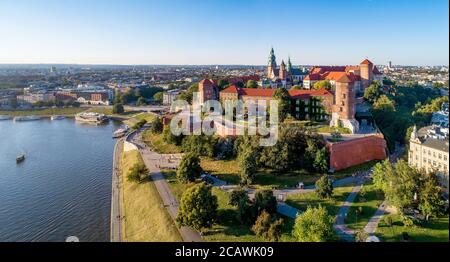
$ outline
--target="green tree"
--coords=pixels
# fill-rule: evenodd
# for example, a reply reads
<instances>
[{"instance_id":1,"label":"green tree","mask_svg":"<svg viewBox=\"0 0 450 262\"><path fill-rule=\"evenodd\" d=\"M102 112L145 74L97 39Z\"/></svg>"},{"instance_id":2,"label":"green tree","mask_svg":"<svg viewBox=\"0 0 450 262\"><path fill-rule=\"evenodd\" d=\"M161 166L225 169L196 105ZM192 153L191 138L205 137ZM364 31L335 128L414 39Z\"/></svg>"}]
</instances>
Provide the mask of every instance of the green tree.
<instances>
[{"instance_id":1,"label":"green tree","mask_svg":"<svg viewBox=\"0 0 450 262\"><path fill-rule=\"evenodd\" d=\"M163 122L162 118L158 117L156 117L152 120L151 124L150 131L155 134L159 134L162 133L163 129L164 129Z\"/></svg>"},{"instance_id":2,"label":"green tree","mask_svg":"<svg viewBox=\"0 0 450 262\"><path fill-rule=\"evenodd\" d=\"M326 198L331 198L333 194L333 184L330 178L326 175L325 175L320 178L320 179L316 181L315 185L316 187L315 191L318 196L323 199Z\"/></svg>"},{"instance_id":3,"label":"green tree","mask_svg":"<svg viewBox=\"0 0 450 262\"><path fill-rule=\"evenodd\" d=\"M330 90L332 89L332 86L329 80L321 80L314 83L313 88L313 89L317 90L325 88L325 89Z\"/></svg>"},{"instance_id":4,"label":"green tree","mask_svg":"<svg viewBox=\"0 0 450 262\"><path fill-rule=\"evenodd\" d=\"M328 171L328 152L326 148L325 147L321 149L316 151L313 165L315 170L318 172L320 172L324 173Z\"/></svg>"},{"instance_id":5,"label":"green tree","mask_svg":"<svg viewBox=\"0 0 450 262\"><path fill-rule=\"evenodd\" d=\"M244 189L238 189L236 190L235 190L231 193L230 200L229 204L233 206L237 207L237 217L238 221L244 224L253 224L255 220L255 210L252 201L250 201L248 194Z\"/></svg>"},{"instance_id":6,"label":"green tree","mask_svg":"<svg viewBox=\"0 0 450 262\"><path fill-rule=\"evenodd\" d=\"M153 100L157 103L161 104L163 101L163 92L158 92L153 95Z\"/></svg>"},{"instance_id":7,"label":"green tree","mask_svg":"<svg viewBox=\"0 0 450 262\"><path fill-rule=\"evenodd\" d=\"M244 149L241 153L240 151L238 159L240 170L240 174L241 184L246 185L250 185L253 181L256 172L258 167L257 164L257 160L255 154L251 149L252 148L246 148L248 149Z\"/></svg>"},{"instance_id":8,"label":"green tree","mask_svg":"<svg viewBox=\"0 0 450 262\"><path fill-rule=\"evenodd\" d=\"M366 241L369 236L369 234L363 230L360 230L356 232L355 237L355 241L358 242L366 242Z\"/></svg>"},{"instance_id":9,"label":"green tree","mask_svg":"<svg viewBox=\"0 0 450 262\"><path fill-rule=\"evenodd\" d=\"M118 89L116 89L114 93L114 104L118 104L123 103L122 97Z\"/></svg>"},{"instance_id":10,"label":"green tree","mask_svg":"<svg viewBox=\"0 0 450 262\"><path fill-rule=\"evenodd\" d=\"M324 207L320 206L315 208L309 206L305 212L297 216L293 230L293 234L296 239L300 242L326 242L331 241L335 239L335 235L333 227L334 221L333 216L329 215L327 211Z\"/></svg>"},{"instance_id":11,"label":"green tree","mask_svg":"<svg viewBox=\"0 0 450 262\"><path fill-rule=\"evenodd\" d=\"M299 85L296 85L292 86L291 90L300 90L303 88Z\"/></svg>"},{"instance_id":12,"label":"green tree","mask_svg":"<svg viewBox=\"0 0 450 262\"><path fill-rule=\"evenodd\" d=\"M172 133L169 127L165 127L163 130L163 141L169 144L173 144L178 146L181 145L181 144L183 140L183 135L181 135L181 134L177 136Z\"/></svg>"},{"instance_id":13,"label":"green tree","mask_svg":"<svg viewBox=\"0 0 450 262\"><path fill-rule=\"evenodd\" d=\"M379 82L375 81L370 85L370 86L365 89L364 94L364 98L371 103L373 103L380 97L382 93L380 89L381 89L381 86Z\"/></svg>"},{"instance_id":14,"label":"green tree","mask_svg":"<svg viewBox=\"0 0 450 262\"><path fill-rule=\"evenodd\" d=\"M200 165L200 160L198 156L192 153L188 153L183 156L183 157L178 167L177 172L177 178L180 183L185 183L194 182L196 178L200 177L200 175L202 171L202 169Z\"/></svg>"},{"instance_id":15,"label":"green tree","mask_svg":"<svg viewBox=\"0 0 450 262\"><path fill-rule=\"evenodd\" d=\"M141 183L146 180L148 176L148 172L149 172L144 163L136 163L129 171L127 176L127 180L131 182Z\"/></svg>"},{"instance_id":16,"label":"green tree","mask_svg":"<svg viewBox=\"0 0 450 262\"><path fill-rule=\"evenodd\" d=\"M258 86L257 82L254 80L248 80L246 84L246 88L257 88Z\"/></svg>"},{"instance_id":17,"label":"green tree","mask_svg":"<svg viewBox=\"0 0 450 262\"><path fill-rule=\"evenodd\" d=\"M374 102L373 107L374 110L380 111L383 113L390 112L394 112L395 110L395 102L387 97L386 95L382 95Z\"/></svg>"},{"instance_id":18,"label":"green tree","mask_svg":"<svg viewBox=\"0 0 450 262\"><path fill-rule=\"evenodd\" d=\"M419 203L418 208L425 217L428 222L430 217L435 217L441 214L445 204L445 202L442 197L441 189L438 184L438 180L434 174L429 174L431 175L426 176L424 180L423 184L420 189L419 196Z\"/></svg>"},{"instance_id":19,"label":"green tree","mask_svg":"<svg viewBox=\"0 0 450 262\"><path fill-rule=\"evenodd\" d=\"M217 207L218 209L217 197L212 194L212 186L202 183L193 186L187 189L183 194L181 198L178 215L176 219L177 223L181 226L187 226L192 228L196 230L200 230L204 228L208 228L212 226L217 216Z\"/></svg>"},{"instance_id":20,"label":"green tree","mask_svg":"<svg viewBox=\"0 0 450 262\"><path fill-rule=\"evenodd\" d=\"M277 242L281 236L283 224L283 220L281 219L274 219L268 212L264 211L257 218L255 223L252 227L252 231L258 236L263 238L268 241L270 241Z\"/></svg>"},{"instance_id":21,"label":"green tree","mask_svg":"<svg viewBox=\"0 0 450 262\"><path fill-rule=\"evenodd\" d=\"M113 107L112 113L115 114L120 114L124 113L124 108L122 104L120 103L116 104L114 104Z\"/></svg>"},{"instance_id":22,"label":"green tree","mask_svg":"<svg viewBox=\"0 0 450 262\"><path fill-rule=\"evenodd\" d=\"M217 139L212 136L202 135L190 135L192 136L187 136L184 140L183 138L182 147L183 152L191 152L197 155L202 156L213 157L215 152L215 148L217 141Z\"/></svg>"},{"instance_id":23,"label":"green tree","mask_svg":"<svg viewBox=\"0 0 450 262\"><path fill-rule=\"evenodd\" d=\"M264 210L270 214L275 214L277 209L277 202L272 190L259 190L255 192L254 202L255 208L258 215Z\"/></svg>"},{"instance_id":24,"label":"green tree","mask_svg":"<svg viewBox=\"0 0 450 262\"><path fill-rule=\"evenodd\" d=\"M137 100L136 105L139 106L146 105L146 99L144 97L140 96Z\"/></svg>"},{"instance_id":25,"label":"green tree","mask_svg":"<svg viewBox=\"0 0 450 262\"><path fill-rule=\"evenodd\" d=\"M219 79L217 83L218 87L220 91L226 88L229 84L228 80L224 79Z\"/></svg>"},{"instance_id":26,"label":"green tree","mask_svg":"<svg viewBox=\"0 0 450 262\"><path fill-rule=\"evenodd\" d=\"M290 113L291 111L291 99L289 94L287 90L283 88L277 88L273 96L278 101L279 121L283 122Z\"/></svg>"}]
</instances>

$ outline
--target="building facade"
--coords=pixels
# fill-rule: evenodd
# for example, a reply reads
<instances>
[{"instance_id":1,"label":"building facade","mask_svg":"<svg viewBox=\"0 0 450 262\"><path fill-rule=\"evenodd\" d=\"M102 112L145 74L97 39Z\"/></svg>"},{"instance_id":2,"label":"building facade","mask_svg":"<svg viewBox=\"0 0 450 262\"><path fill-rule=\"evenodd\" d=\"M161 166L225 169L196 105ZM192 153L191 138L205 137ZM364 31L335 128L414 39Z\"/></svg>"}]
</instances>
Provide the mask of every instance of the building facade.
<instances>
[{"instance_id":1,"label":"building facade","mask_svg":"<svg viewBox=\"0 0 450 262\"><path fill-rule=\"evenodd\" d=\"M448 128L446 133L441 131L441 128L436 126L423 127L418 131L415 126L411 135L408 159L409 165L427 173L435 173L439 176L441 184L448 190L449 164L449 147Z\"/></svg>"}]
</instances>

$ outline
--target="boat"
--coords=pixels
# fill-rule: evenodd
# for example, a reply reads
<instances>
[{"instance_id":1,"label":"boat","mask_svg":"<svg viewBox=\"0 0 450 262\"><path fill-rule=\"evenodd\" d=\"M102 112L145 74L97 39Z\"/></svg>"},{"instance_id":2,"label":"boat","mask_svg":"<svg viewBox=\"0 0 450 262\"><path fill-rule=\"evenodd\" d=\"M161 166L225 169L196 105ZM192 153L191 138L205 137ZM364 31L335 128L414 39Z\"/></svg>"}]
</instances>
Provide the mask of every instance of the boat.
<instances>
[{"instance_id":1,"label":"boat","mask_svg":"<svg viewBox=\"0 0 450 262\"><path fill-rule=\"evenodd\" d=\"M60 120L65 119L65 116L59 115L53 115L52 117L51 115L51 120Z\"/></svg>"},{"instance_id":2,"label":"boat","mask_svg":"<svg viewBox=\"0 0 450 262\"><path fill-rule=\"evenodd\" d=\"M108 119L108 118L105 114L101 114L93 112L85 112L75 115L75 120L81 122L86 123L101 124L107 121Z\"/></svg>"},{"instance_id":3,"label":"boat","mask_svg":"<svg viewBox=\"0 0 450 262\"><path fill-rule=\"evenodd\" d=\"M129 127L125 125L126 126L121 126L119 129L114 132L112 137L115 138L119 138L125 136L129 130Z\"/></svg>"},{"instance_id":4,"label":"boat","mask_svg":"<svg viewBox=\"0 0 450 262\"><path fill-rule=\"evenodd\" d=\"M25 159L25 155L23 154L19 155L16 157L16 163L20 163L24 161Z\"/></svg>"},{"instance_id":5,"label":"boat","mask_svg":"<svg viewBox=\"0 0 450 262\"><path fill-rule=\"evenodd\" d=\"M0 115L0 121L5 120L9 120L13 117L6 115Z\"/></svg>"},{"instance_id":6,"label":"boat","mask_svg":"<svg viewBox=\"0 0 450 262\"><path fill-rule=\"evenodd\" d=\"M14 121L33 121L39 120L43 119L39 116L16 116L14 119Z\"/></svg>"}]
</instances>

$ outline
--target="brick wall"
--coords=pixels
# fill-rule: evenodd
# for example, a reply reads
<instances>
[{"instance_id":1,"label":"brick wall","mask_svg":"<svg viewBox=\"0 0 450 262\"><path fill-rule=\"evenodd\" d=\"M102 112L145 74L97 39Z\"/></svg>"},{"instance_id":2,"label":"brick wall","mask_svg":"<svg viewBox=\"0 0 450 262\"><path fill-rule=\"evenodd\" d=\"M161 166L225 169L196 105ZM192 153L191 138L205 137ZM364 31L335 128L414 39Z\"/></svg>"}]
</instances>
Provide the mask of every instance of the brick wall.
<instances>
[{"instance_id":1,"label":"brick wall","mask_svg":"<svg viewBox=\"0 0 450 262\"><path fill-rule=\"evenodd\" d=\"M337 171L353 166L357 165L373 160L382 160L386 159L387 155L386 150L386 142L382 136L383 135L371 135L373 136L364 137L351 140L334 143L327 142L327 147L330 153L330 168L331 168Z\"/></svg>"}]
</instances>

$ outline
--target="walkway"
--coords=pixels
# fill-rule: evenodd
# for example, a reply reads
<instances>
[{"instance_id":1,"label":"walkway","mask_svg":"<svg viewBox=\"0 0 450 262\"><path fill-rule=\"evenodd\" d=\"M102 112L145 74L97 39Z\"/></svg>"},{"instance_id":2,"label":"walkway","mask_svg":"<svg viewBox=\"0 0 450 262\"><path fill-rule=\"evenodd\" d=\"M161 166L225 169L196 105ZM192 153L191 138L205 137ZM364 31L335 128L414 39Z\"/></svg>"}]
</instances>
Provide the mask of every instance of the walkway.
<instances>
[{"instance_id":1,"label":"walkway","mask_svg":"<svg viewBox=\"0 0 450 262\"><path fill-rule=\"evenodd\" d=\"M387 203L385 200L378 208L375 213L369 220L368 224L365 226L364 231L370 235L374 235L376 229L381 219L386 212L387 214Z\"/></svg>"},{"instance_id":2,"label":"walkway","mask_svg":"<svg viewBox=\"0 0 450 262\"><path fill-rule=\"evenodd\" d=\"M338 235L342 240L347 241L354 241L354 236L355 232L347 227L345 223L345 219L351 206L359 192L362 188L364 183L367 179L363 176L364 177L360 177L356 185L353 187L351 192L344 203L339 210L337 215L336 220L333 226Z\"/></svg>"},{"instance_id":3,"label":"walkway","mask_svg":"<svg viewBox=\"0 0 450 262\"><path fill-rule=\"evenodd\" d=\"M160 169L161 163L163 156L155 152L150 150L142 141L139 130L133 134L128 137L127 141L132 143L136 145L140 152L145 164L150 172L150 175L161 198L164 206L175 223L175 220L178 214L179 204L175 196L172 192L169 186ZM202 239L199 233L193 230L188 227L180 227L179 231L182 237L185 242L202 242Z\"/></svg>"},{"instance_id":4,"label":"walkway","mask_svg":"<svg viewBox=\"0 0 450 262\"><path fill-rule=\"evenodd\" d=\"M110 238L111 242L121 242L122 240L121 206L120 205L121 201L120 192L120 163L123 150L123 139L120 139L115 143L113 162L112 182L111 205L111 215L110 234Z\"/></svg>"}]
</instances>

